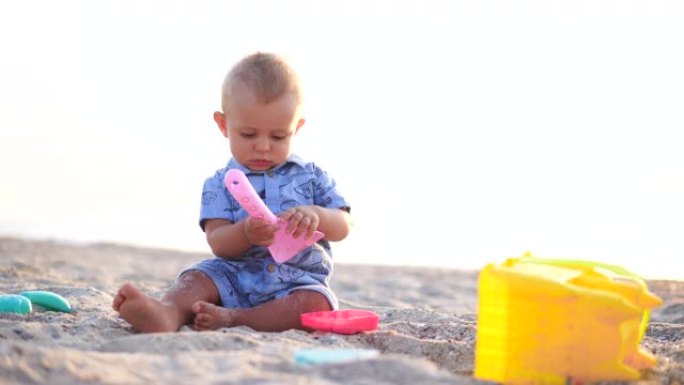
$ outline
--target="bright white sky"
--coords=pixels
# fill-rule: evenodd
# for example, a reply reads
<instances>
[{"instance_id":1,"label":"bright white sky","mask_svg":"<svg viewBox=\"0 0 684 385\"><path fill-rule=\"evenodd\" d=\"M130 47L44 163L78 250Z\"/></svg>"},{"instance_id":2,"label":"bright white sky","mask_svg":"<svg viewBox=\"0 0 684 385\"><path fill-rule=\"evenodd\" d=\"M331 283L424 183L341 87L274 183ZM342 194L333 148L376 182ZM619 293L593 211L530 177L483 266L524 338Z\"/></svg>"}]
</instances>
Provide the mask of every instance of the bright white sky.
<instances>
[{"instance_id":1,"label":"bright white sky","mask_svg":"<svg viewBox=\"0 0 684 385\"><path fill-rule=\"evenodd\" d=\"M202 181L228 161L228 146L210 117L219 104L220 83L227 69L242 56L261 49L289 57L306 82L308 120L295 151L329 170L353 205L354 233L334 248L337 261L477 268L529 250L540 256L586 259L618 264L647 277L684 278L684 149L681 132L684 127L684 55L684 3L677 1L455 1L59 1L2 2L0 15L0 234L88 241L98 240L209 251L197 222Z\"/></svg>"}]
</instances>

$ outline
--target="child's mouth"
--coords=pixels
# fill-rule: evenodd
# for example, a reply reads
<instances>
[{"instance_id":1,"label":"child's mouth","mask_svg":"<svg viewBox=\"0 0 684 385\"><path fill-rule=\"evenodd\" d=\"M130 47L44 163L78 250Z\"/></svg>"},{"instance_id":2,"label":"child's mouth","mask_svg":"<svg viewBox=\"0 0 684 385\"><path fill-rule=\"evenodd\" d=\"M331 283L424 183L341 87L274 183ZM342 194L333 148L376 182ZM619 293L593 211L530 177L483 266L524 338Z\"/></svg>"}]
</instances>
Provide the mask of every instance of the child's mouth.
<instances>
[{"instance_id":1,"label":"child's mouth","mask_svg":"<svg viewBox=\"0 0 684 385\"><path fill-rule=\"evenodd\" d=\"M250 162L253 167L256 168L262 168L266 169L271 167L271 162L267 160L254 160Z\"/></svg>"}]
</instances>

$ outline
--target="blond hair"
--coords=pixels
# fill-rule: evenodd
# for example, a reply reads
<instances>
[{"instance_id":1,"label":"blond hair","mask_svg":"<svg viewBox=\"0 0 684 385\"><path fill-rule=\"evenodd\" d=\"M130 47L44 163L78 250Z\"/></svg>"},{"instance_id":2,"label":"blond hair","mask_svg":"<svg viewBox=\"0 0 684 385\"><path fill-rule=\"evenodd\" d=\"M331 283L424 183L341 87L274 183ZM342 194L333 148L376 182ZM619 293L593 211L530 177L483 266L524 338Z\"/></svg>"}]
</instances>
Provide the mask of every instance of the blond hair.
<instances>
[{"instance_id":1,"label":"blond hair","mask_svg":"<svg viewBox=\"0 0 684 385\"><path fill-rule=\"evenodd\" d=\"M232 94L236 85L241 84L246 86L253 91L258 102L267 104L288 93L292 94L295 98L297 105L301 104L302 99L298 75L286 61L280 56L270 53L257 52L246 57L234 65L225 78L223 83L221 104L224 112L228 111Z\"/></svg>"}]
</instances>

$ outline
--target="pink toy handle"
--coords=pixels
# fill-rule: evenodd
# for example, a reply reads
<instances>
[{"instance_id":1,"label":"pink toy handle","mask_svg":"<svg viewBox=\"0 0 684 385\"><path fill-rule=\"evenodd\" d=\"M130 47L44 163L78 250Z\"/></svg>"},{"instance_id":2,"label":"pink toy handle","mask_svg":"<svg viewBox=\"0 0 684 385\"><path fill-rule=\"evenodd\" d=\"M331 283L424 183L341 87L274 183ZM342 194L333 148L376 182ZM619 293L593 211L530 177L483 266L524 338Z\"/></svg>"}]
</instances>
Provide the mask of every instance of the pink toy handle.
<instances>
[{"instance_id":1,"label":"pink toy handle","mask_svg":"<svg viewBox=\"0 0 684 385\"><path fill-rule=\"evenodd\" d=\"M268 208L256 192L244 173L238 169L231 169L226 173L224 182L231 194L235 197L238 202L248 213L252 217L266 220L273 224L278 223L278 219Z\"/></svg>"}]
</instances>

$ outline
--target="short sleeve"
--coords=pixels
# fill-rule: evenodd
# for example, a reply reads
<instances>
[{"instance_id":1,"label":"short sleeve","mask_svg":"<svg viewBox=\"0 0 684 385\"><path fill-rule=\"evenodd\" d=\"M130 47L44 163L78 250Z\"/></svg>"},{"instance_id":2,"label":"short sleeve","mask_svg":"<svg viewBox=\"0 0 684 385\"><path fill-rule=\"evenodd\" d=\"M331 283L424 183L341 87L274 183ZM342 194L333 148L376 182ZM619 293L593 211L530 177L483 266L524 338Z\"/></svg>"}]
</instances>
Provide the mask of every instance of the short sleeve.
<instances>
[{"instance_id":1,"label":"short sleeve","mask_svg":"<svg viewBox=\"0 0 684 385\"><path fill-rule=\"evenodd\" d=\"M225 187L223 180L225 174L225 170L217 171L215 175L205 180L201 198L200 218L199 222L200 226L204 231L204 224L207 219L224 219L235 223L234 212L234 203L232 198Z\"/></svg>"},{"instance_id":2,"label":"short sleeve","mask_svg":"<svg viewBox=\"0 0 684 385\"><path fill-rule=\"evenodd\" d=\"M351 208L350 204L346 201L337 188L336 183L327 173L317 166L314 166L315 182L315 187L314 204L327 208L338 208L349 212Z\"/></svg>"}]
</instances>

